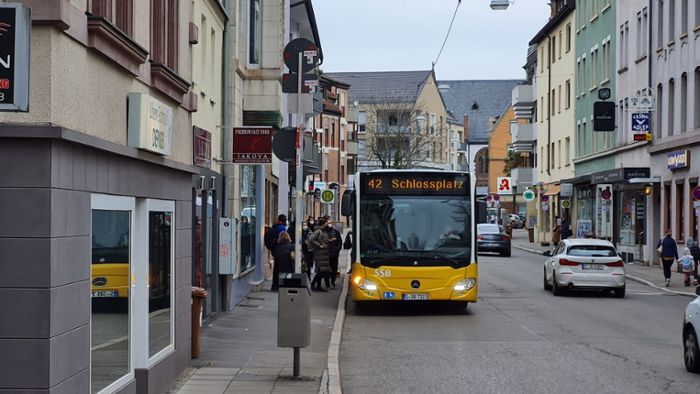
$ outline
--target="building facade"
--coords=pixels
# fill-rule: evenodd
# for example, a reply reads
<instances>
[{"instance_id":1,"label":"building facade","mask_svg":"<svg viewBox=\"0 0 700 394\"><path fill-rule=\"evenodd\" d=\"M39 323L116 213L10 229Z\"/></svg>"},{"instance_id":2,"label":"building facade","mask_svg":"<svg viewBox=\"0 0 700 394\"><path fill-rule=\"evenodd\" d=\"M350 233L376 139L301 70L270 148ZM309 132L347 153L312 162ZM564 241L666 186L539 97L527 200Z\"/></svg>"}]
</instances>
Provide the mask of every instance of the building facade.
<instances>
[{"instance_id":1,"label":"building facade","mask_svg":"<svg viewBox=\"0 0 700 394\"><path fill-rule=\"evenodd\" d=\"M580 12L573 1L556 1L551 4L552 10L550 20L529 43L537 46L538 57L535 77L537 81L535 98L538 102L537 109L538 113L535 125L536 151L538 155L538 184L536 200L537 224L536 238L542 243L546 243L550 240L557 217L570 217L569 209L565 207L571 196L560 194L560 180L573 178L573 150L576 143L574 132L574 72L576 45L574 34L574 16Z\"/></svg>"},{"instance_id":2,"label":"building facade","mask_svg":"<svg viewBox=\"0 0 700 394\"><path fill-rule=\"evenodd\" d=\"M0 282L0 312L14 318L0 322L0 352L3 356L0 391L23 392L161 392L189 363L191 352L191 312L193 175L200 171L193 166L192 114L197 108L197 100L192 91L192 45L187 38L193 8L186 1L27 1L19 1L32 10L30 109L27 113L4 113L0 114L1 205L0 244L4 273Z\"/></svg>"},{"instance_id":3,"label":"building facade","mask_svg":"<svg viewBox=\"0 0 700 394\"><path fill-rule=\"evenodd\" d=\"M500 117L494 126L489 138L488 153L488 191L489 195L494 196L499 195L498 191L500 185L498 181L498 177L511 176L512 181L512 172L506 172L506 161L512 142L512 137L511 130L518 121L515 118L513 106L509 106ZM522 191L518 194L518 186L515 186L512 194L499 196L499 202L500 208L514 214L522 212L526 213L526 206L522 196Z\"/></svg>"},{"instance_id":4,"label":"building facade","mask_svg":"<svg viewBox=\"0 0 700 394\"><path fill-rule=\"evenodd\" d=\"M649 16L650 20L651 42L649 54L652 68L652 84L656 99L653 124L653 144L649 149L651 156L651 175L661 181L654 186L651 230L654 234L653 242L668 230L679 243L691 240L700 241L698 228L699 218L694 205L693 189L698 186L698 171L700 167L700 90L700 54L695 44L700 35L697 27L700 23L700 6L695 2L679 0L668 1L653 1Z\"/></svg>"}]
</instances>

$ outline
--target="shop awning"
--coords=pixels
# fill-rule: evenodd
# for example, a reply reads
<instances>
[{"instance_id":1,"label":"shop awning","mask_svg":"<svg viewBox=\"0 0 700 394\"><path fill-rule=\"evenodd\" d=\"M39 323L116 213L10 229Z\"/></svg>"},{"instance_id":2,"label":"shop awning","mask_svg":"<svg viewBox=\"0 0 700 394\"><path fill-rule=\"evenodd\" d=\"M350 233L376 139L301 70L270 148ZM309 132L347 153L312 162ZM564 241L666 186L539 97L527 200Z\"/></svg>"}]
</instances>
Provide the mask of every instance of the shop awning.
<instances>
[{"instance_id":1,"label":"shop awning","mask_svg":"<svg viewBox=\"0 0 700 394\"><path fill-rule=\"evenodd\" d=\"M560 185L551 185L546 187L548 188L544 194L546 196L552 196L556 195L560 193Z\"/></svg>"}]
</instances>

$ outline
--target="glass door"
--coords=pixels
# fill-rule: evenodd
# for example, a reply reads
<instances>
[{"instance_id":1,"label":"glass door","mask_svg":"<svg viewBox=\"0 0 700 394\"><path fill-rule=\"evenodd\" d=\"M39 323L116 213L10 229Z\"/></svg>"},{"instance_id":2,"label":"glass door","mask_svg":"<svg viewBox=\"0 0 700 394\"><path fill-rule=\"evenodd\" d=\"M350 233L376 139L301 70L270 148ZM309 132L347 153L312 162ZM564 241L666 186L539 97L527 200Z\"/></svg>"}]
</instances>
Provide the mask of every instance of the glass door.
<instances>
[{"instance_id":1,"label":"glass door","mask_svg":"<svg viewBox=\"0 0 700 394\"><path fill-rule=\"evenodd\" d=\"M92 213L91 246L91 306L91 393L103 393L114 392L134 377L133 350L133 268L134 214L135 202L134 198L102 195L93 195L91 201Z\"/></svg>"}]
</instances>

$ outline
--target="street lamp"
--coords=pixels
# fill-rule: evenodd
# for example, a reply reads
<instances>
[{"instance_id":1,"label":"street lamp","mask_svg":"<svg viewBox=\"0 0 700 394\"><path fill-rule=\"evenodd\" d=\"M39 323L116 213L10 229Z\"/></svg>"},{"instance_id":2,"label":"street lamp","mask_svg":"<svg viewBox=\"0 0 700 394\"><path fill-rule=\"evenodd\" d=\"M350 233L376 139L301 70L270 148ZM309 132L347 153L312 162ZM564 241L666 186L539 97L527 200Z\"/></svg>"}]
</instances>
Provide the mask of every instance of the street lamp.
<instances>
[{"instance_id":1,"label":"street lamp","mask_svg":"<svg viewBox=\"0 0 700 394\"><path fill-rule=\"evenodd\" d=\"M512 0L491 0L490 6L492 10L506 10L509 6L511 4L515 2Z\"/></svg>"}]
</instances>

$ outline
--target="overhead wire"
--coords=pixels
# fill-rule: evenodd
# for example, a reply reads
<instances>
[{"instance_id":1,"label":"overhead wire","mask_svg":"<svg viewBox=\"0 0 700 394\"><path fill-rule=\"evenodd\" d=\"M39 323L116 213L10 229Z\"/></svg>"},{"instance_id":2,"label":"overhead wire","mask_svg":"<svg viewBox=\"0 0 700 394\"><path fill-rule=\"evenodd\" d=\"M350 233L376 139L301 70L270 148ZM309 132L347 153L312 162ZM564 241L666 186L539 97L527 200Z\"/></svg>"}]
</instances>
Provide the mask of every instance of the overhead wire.
<instances>
[{"instance_id":1,"label":"overhead wire","mask_svg":"<svg viewBox=\"0 0 700 394\"><path fill-rule=\"evenodd\" d=\"M451 32L452 27L454 22L462 0L456 0L458 1L451 21L449 26L444 40L441 46L437 56L435 60L432 64L432 68L434 71L435 66L438 62L445 46Z\"/></svg>"}]
</instances>

